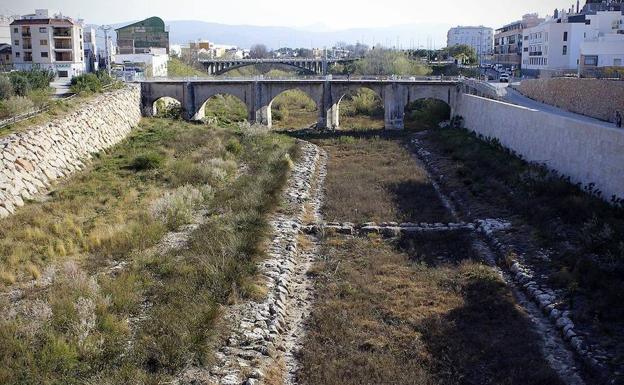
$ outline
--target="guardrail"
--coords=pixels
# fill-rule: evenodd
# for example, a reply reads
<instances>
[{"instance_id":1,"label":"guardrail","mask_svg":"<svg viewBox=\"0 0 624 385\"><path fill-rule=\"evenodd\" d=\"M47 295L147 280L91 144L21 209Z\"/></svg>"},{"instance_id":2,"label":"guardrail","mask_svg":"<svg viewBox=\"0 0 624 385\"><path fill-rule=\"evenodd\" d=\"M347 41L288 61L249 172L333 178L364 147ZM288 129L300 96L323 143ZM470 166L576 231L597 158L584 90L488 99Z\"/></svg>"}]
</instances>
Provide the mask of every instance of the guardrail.
<instances>
[{"instance_id":1,"label":"guardrail","mask_svg":"<svg viewBox=\"0 0 624 385\"><path fill-rule=\"evenodd\" d=\"M499 88L494 86L487 82L482 81L475 79L467 78L462 80L462 83L474 92L488 98L499 100L503 98L503 91Z\"/></svg>"}]
</instances>

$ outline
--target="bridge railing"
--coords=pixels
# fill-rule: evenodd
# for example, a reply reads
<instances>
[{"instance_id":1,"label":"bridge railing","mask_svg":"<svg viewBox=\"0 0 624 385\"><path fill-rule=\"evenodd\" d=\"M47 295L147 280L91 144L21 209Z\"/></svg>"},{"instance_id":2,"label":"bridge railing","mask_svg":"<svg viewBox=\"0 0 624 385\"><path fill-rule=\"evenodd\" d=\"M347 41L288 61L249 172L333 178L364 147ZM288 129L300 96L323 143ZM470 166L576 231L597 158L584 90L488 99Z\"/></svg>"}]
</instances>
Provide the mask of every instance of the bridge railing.
<instances>
[{"instance_id":1,"label":"bridge railing","mask_svg":"<svg viewBox=\"0 0 624 385\"><path fill-rule=\"evenodd\" d=\"M400 81L404 82L415 81L450 81L455 82L462 81L464 78L447 76L398 76L394 75L382 76L366 76L344 75L329 75L325 76L319 75L309 75L286 77L282 76L278 77L263 76L245 77L223 76L225 75L215 76L206 75L208 76L174 77L151 78L144 81L149 82L184 81L186 82L195 81L259 81L263 80L288 81L304 81L308 80L313 81L333 80L344 81Z\"/></svg>"}]
</instances>

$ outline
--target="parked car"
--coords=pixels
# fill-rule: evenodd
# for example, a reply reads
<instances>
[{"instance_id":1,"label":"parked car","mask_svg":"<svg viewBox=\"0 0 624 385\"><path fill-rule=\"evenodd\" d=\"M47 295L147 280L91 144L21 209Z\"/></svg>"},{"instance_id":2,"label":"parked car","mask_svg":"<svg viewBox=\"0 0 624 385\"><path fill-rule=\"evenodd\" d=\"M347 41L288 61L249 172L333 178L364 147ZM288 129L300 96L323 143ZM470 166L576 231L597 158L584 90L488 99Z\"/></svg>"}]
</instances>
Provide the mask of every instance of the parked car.
<instances>
[{"instance_id":1,"label":"parked car","mask_svg":"<svg viewBox=\"0 0 624 385\"><path fill-rule=\"evenodd\" d=\"M510 75L505 73L500 75L499 80L502 83L509 83L510 79Z\"/></svg>"}]
</instances>

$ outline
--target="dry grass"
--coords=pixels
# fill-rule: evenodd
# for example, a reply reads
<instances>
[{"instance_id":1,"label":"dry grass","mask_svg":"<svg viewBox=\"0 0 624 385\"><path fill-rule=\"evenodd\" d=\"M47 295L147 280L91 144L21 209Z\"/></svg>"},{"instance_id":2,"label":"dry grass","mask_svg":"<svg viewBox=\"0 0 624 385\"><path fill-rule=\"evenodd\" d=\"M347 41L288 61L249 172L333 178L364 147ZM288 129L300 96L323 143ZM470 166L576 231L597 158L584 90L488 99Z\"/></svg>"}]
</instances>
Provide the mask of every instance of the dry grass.
<instances>
[{"instance_id":1,"label":"dry grass","mask_svg":"<svg viewBox=\"0 0 624 385\"><path fill-rule=\"evenodd\" d=\"M13 304L6 295L0 296L0 384L147 384L170 383L177 372L189 364L208 365L212 362L212 345L220 330L217 325L221 307L234 297L261 298L267 292L253 281L257 260L263 256L262 246L269 232L268 213L276 207L297 147L291 139L269 134L253 135L169 120L149 119L126 141L100 156L89 169L64 182L46 202L28 204L15 215L2 221L0 247L0 279L9 284L17 280L35 278L50 265L57 266L50 286L25 291L19 302ZM208 221L192 233L187 249L164 254L153 247L167 229L172 229L188 221L190 209L200 206L209 212ZM124 267L112 273L109 268L113 260L125 262ZM247 171L235 179L232 174L244 164ZM239 150L233 155L226 147Z\"/></svg>"},{"instance_id":2,"label":"dry grass","mask_svg":"<svg viewBox=\"0 0 624 385\"><path fill-rule=\"evenodd\" d=\"M327 197L323 210L326 220L365 222L372 221L400 221L427 222L449 220L445 209L431 185L426 172L403 145L404 136L381 132L358 133L350 133L355 136L339 136L315 141L329 152L328 174L325 185Z\"/></svg>"},{"instance_id":3,"label":"dry grass","mask_svg":"<svg viewBox=\"0 0 624 385\"><path fill-rule=\"evenodd\" d=\"M446 235L446 239L418 239L405 252L376 238L366 239L331 238L325 240L322 255L327 257L316 265L318 299L309 323L310 327L301 355L303 367L299 375L302 385L342 384L560 384L558 378L546 365L527 318L515 305L511 294L492 269L473 261L466 237Z\"/></svg>"}]
</instances>

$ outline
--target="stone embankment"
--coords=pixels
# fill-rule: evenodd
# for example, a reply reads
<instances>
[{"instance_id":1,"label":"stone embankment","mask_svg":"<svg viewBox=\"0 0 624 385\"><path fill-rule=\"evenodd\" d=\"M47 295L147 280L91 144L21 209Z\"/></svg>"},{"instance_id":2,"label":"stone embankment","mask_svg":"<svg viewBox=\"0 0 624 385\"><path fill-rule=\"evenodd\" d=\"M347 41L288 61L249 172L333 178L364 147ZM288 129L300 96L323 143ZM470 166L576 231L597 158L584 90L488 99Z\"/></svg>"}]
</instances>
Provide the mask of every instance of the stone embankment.
<instances>
[{"instance_id":1,"label":"stone embankment","mask_svg":"<svg viewBox=\"0 0 624 385\"><path fill-rule=\"evenodd\" d=\"M84 167L85 163L93 154L117 144L129 134L132 128L138 124L141 118L139 88L134 86L129 87L99 95L83 104L74 112L45 124L33 127L25 131L15 133L0 139L0 218L5 217L15 212L16 208L24 205L24 199L31 199L46 190L54 180L67 176Z\"/></svg>"},{"instance_id":2,"label":"stone embankment","mask_svg":"<svg viewBox=\"0 0 624 385\"><path fill-rule=\"evenodd\" d=\"M520 92L529 98L574 112L606 121L614 122L616 109L624 110L624 81L599 79L557 78L550 79L537 79L523 80L518 88Z\"/></svg>"},{"instance_id":3,"label":"stone embankment","mask_svg":"<svg viewBox=\"0 0 624 385\"><path fill-rule=\"evenodd\" d=\"M316 146L306 142L299 142L302 148L301 157L291 173L283 198L286 207L275 214L271 220L273 235L267 250L269 258L259 264L258 269L268 293L265 299L259 302L247 302L230 306L224 316L224 321L230 328L229 336L216 353L216 364L210 368L189 368L180 377L180 384L217 384L224 385L257 384L267 376L268 371L281 367L282 373L278 375L288 381L296 369L292 361L294 351L299 346L297 330L301 330L311 301L311 285L307 282L307 270L313 258L313 249L300 243L304 218L318 217L322 193L320 186L325 173L325 153Z\"/></svg>"}]
</instances>

